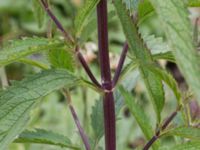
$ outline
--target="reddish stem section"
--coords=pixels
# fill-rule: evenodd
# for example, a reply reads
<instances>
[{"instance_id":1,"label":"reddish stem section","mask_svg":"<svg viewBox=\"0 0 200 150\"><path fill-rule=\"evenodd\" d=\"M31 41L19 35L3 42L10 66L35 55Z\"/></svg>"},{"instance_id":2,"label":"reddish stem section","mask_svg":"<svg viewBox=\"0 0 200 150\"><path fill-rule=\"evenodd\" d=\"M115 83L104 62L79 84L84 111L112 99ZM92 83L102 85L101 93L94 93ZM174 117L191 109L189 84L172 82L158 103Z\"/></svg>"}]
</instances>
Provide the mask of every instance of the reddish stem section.
<instances>
[{"instance_id":1,"label":"reddish stem section","mask_svg":"<svg viewBox=\"0 0 200 150\"><path fill-rule=\"evenodd\" d=\"M112 89L111 73L110 68L109 52L108 47L108 37L107 18L107 0L100 0L99 4L97 6L98 27L98 37L99 55L99 59L101 70L102 87L107 91L104 96L103 102L104 110L104 119L105 139L105 149L108 150L116 150L116 139L115 114L115 110L114 99Z\"/></svg>"},{"instance_id":2,"label":"reddish stem section","mask_svg":"<svg viewBox=\"0 0 200 150\"><path fill-rule=\"evenodd\" d=\"M69 107L74 120L77 127L79 131L81 137L84 143L86 150L90 150L90 147L88 138L84 132L84 131L81 125L76 113L72 105L70 104L69 103Z\"/></svg>"},{"instance_id":3,"label":"reddish stem section","mask_svg":"<svg viewBox=\"0 0 200 150\"><path fill-rule=\"evenodd\" d=\"M128 50L128 43L126 42L123 47L122 53L121 53L119 62L116 70L115 73L113 80L113 84L112 82L113 86L114 87L115 87L119 79L123 66L125 60Z\"/></svg>"},{"instance_id":4,"label":"reddish stem section","mask_svg":"<svg viewBox=\"0 0 200 150\"><path fill-rule=\"evenodd\" d=\"M46 0L41 0L41 2L45 9L47 13L51 18L54 22L60 31L63 33L64 37L72 43L74 42L71 36L67 33L62 25L56 17L49 8L48 4Z\"/></svg>"}]
</instances>

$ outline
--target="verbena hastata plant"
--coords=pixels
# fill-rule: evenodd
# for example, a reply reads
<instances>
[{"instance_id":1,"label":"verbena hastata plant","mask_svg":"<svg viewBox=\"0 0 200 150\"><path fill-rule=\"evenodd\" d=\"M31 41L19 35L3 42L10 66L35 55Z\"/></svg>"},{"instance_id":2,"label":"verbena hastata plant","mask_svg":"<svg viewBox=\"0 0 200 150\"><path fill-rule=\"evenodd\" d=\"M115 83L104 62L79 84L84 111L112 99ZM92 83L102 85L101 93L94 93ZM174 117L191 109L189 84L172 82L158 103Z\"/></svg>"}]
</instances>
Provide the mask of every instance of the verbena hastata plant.
<instances>
[{"instance_id":1,"label":"verbena hastata plant","mask_svg":"<svg viewBox=\"0 0 200 150\"><path fill-rule=\"evenodd\" d=\"M64 39L58 39L48 34L48 38L40 37L29 37L19 40L14 40L11 44L5 45L3 49L0 53L0 65L4 66L17 61L30 64L42 69L42 71L17 82L12 82L12 84L0 93L0 150L5 150L11 142L20 143L35 143L55 145L71 149L78 149L95 150L99 149L112 150L116 150L117 141L116 128L117 116L121 108L125 105L127 106L144 135L146 144L141 149L146 150L150 149L157 150L180 150L196 150L200 149L200 120L190 120L188 109L188 104L192 96L200 101L200 59L194 39L192 35L192 27L188 15L188 7L195 7L200 6L200 0L115 0L111 1L103 0L86 0L75 16L74 27L71 31L66 31L50 7L51 1L43 0L34 0L35 7L39 22L41 23L43 12L46 12L62 35ZM42 129L26 130L30 113L40 99L55 90L60 90L66 98L69 108L82 140L82 145L72 144L76 141L71 141L69 137ZM85 132L75 110L79 108L73 108L73 100L70 93L72 87L82 86L88 87L97 92L103 98L95 104L92 110L91 119L91 125L93 132L89 134ZM119 61L113 77L111 75L109 52L108 25L108 18L107 3L111 3L112 7L115 9L114 13L120 21L126 40L122 49ZM95 77L82 54L81 49L90 33L91 25L93 26L97 25L98 39L98 56L101 73L101 82ZM145 112L142 107L138 104L130 91L134 88L133 78L128 78L134 69L137 69L143 81L150 100L154 108L154 112ZM140 33L141 24L153 13L157 15L161 24L159 29L165 32L167 43L163 43L153 36L146 37ZM181 92L177 86L175 79L165 70L157 64L159 58L176 63L187 82L191 92ZM167 118L163 118L161 114L165 105L165 91L163 87L165 83L173 92L177 101L175 110L171 110ZM26 59L28 55L44 51L48 55L50 66L47 66L37 61ZM88 81L82 77L78 76L75 72L77 66L75 59L77 59L91 81ZM160 142L161 138L170 136L176 138L173 146ZM150 113L152 117L156 118L156 124L154 127L145 113ZM176 124L170 125L179 112L183 121L177 121ZM97 24L90 18L95 11L96 7L97 13ZM104 135L105 139L105 146L100 141ZM126 56L129 56L126 66L124 64ZM129 84L122 83L127 77ZM117 130L126 130L125 127ZM159 51L155 52L156 46Z\"/></svg>"}]
</instances>

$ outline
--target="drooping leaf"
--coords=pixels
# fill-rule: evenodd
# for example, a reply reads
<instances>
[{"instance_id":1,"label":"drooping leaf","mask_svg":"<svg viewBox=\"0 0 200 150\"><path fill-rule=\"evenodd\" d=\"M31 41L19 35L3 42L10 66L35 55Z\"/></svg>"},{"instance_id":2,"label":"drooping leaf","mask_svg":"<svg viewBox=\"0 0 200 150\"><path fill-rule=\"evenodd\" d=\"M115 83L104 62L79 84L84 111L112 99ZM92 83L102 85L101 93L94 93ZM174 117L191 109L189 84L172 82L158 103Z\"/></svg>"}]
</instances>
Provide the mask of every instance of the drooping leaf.
<instances>
[{"instance_id":1,"label":"drooping leaf","mask_svg":"<svg viewBox=\"0 0 200 150\"><path fill-rule=\"evenodd\" d=\"M192 89L198 97L200 100L200 91L199 93L200 85L200 78L199 74L200 70L200 62L198 58L198 55L193 43L192 38L192 30L190 22L188 16L188 11L183 0L169 0L165 1L161 0L150 0L160 18L160 19L165 30L166 35L172 49L178 65L187 82Z\"/></svg>"},{"instance_id":2,"label":"drooping leaf","mask_svg":"<svg viewBox=\"0 0 200 150\"><path fill-rule=\"evenodd\" d=\"M200 141L200 128L190 127L177 127L179 128L175 128L171 130L170 130L163 135L166 136L178 136L186 138L193 140L197 140Z\"/></svg>"},{"instance_id":3,"label":"drooping leaf","mask_svg":"<svg viewBox=\"0 0 200 150\"><path fill-rule=\"evenodd\" d=\"M63 135L49 131L42 129L35 129L33 130L27 130L21 133L14 141L16 143L31 143L44 144L55 145L72 149L81 149L76 145L72 144L70 139L67 137Z\"/></svg>"},{"instance_id":4,"label":"drooping leaf","mask_svg":"<svg viewBox=\"0 0 200 150\"><path fill-rule=\"evenodd\" d=\"M14 62L28 55L30 55L39 52L43 51L60 47L63 47L64 43L60 41L56 40L51 40L43 38L39 38L33 37L35 38L24 38L26 39L12 41L11 44L7 44L0 52L0 66L6 65L10 63Z\"/></svg>"},{"instance_id":5,"label":"drooping leaf","mask_svg":"<svg viewBox=\"0 0 200 150\"><path fill-rule=\"evenodd\" d=\"M172 146L168 147L170 146L167 146L159 148L159 150L199 150L200 148L200 142L187 142L185 143L179 144Z\"/></svg>"},{"instance_id":6,"label":"drooping leaf","mask_svg":"<svg viewBox=\"0 0 200 150\"><path fill-rule=\"evenodd\" d=\"M1 92L0 95L0 149L6 149L6 148L14 139L26 126L28 120L28 116L30 111L39 98L40 98L50 93L55 90L62 88L63 86L67 86L69 87L78 84L80 80L67 71L62 69L58 69L60 70L47 70L42 72L26 78L19 82L16 82L6 90Z\"/></svg>"},{"instance_id":7,"label":"drooping leaf","mask_svg":"<svg viewBox=\"0 0 200 150\"><path fill-rule=\"evenodd\" d=\"M77 15L76 15L74 23L75 25L75 32L77 33L75 33L77 37L79 37L82 30L85 24L88 20L88 18L90 15L94 10L94 9L98 3L100 1L98 0L86 0L86 1L83 7L79 10Z\"/></svg>"},{"instance_id":8,"label":"drooping leaf","mask_svg":"<svg viewBox=\"0 0 200 150\"><path fill-rule=\"evenodd\" d=\"M161 80L158 78L152 73L147 70L145 66L147 64L152 64L154 63L151 55L149 51L143 42L142 38L141 38L136 24L132 21L130 16L128 14L124 5L121 0L115 0L114 3L117 12L121 22L126 38L130 48L129 48L132 55L137 59L140 72L145 82L146 87L151 100L155 111L157 116L157 120L160 121L160 114L163 108L164 104L164 95L163 86Z\"/></svg>"},{"instance_id":9,"label":"drooping leaf","mask_svg":"<svg viewBox=\"0 0 200 150\"><path fill-rule=\"evenodd\" d=\"M34 15L36 20L37 20L38 24L38 26L40 29L43 25L45 20L45 14L46 14L44 10L43 11L42 7L40 3L40 0L32 0L33 12Z\"/></svg>"},{"instance_id":10,"label":"drooping leaf","mask_svg":"<svg viewBox=\"0 0 200 150\"><path fill-rule=\"evenodd\" d=\"M154 134L152 126L151 127L150 122L148 118L144 112L144 111L135 101L135 100L132 95L128 92L121 86L120 89L120 91L123 96L127 106L128 106L129 109L132 114L140 127L147 140L150 140ZM153 146L154 149L158 149L158 143L155 143Z\"/></svg>"},{"instance_id":11,"label":"drooping leaf","mask_svg":"<svg viewBox=\"0 0 200 150\"><path fill-rule=\"evenodd\" d=\"M53 68L63 68L68 70L72 72L74 71L75 67L75 58L74 53L72 53L71 49L66 48L68 47L64 47L60 49L58 49L50 50L48 54L48 58Z\"/></svg>"},{"instance_id":12,"label":"drooping leaf","mask_svg":"<svg viewBox=\"0 0 200 150\"><path fill-rule=\"evenodd\" d=\"M177 99L177 100L180 105L181 94L180 90L178 88L177 84L175 80L170 73L168 73L164 70L155 66L151 65L148 65L148 69L153 73L155 74L153 75L160 77L160 79L164 81L172 90Z\"/></svg>"}]
</instances>

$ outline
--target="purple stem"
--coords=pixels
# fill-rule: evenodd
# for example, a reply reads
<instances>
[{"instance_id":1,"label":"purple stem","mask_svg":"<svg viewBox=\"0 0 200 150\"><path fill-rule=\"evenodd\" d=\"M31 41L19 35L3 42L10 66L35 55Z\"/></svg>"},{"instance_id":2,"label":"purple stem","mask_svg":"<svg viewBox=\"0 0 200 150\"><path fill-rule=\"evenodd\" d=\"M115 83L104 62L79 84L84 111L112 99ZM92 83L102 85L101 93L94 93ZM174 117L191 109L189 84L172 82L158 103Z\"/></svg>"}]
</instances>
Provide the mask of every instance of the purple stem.
<instances>
[{"instance_id":1,"label":"purple stem","mask_svg":"<svg viewBox=\"0 0 200 150\"><path fill-rule=\"evenodd\" d=\"M166 119L161 127L161 129L159 129L156 133L148 142L144 147L143 150L148 150L159 137L160 136L160 132L166 129L167 127L173 119L174 119L178 112L180 108L179 108L175 111Z\"/></svg>"},{"instance_id":2,"label":"purple stem","mask_svg":"<svg viewBox=\"0 0 200 150\"><path fill-rule=\"evenodd\" d=\"M77 56L80 62L88 75L91 80L97 87L102 88L100 84L96 79L91 71L84 58L82 54L78 51L76 51Z\"/></svg>"},{"instance_id":3,"label":"purple stem","mask_svg":"<svg viewBox=\"0 0 200 150\"><path fill-rule=\"evenodd\" d=\"M69 103L69 107L74 120L76 125L78 129L83 142L84 142L84 143L86 150L90 150L90 147L88 138L84 132L83 128L81 126L80 122L74 109L72 105L70 104Z\"/></svg>"},{"instance_id":4,"label":"purple stem","mask_svg":"<svg viewBox=\"0 0 200 150\"><path fill-rule=\"evenodd\" d=\"M116 70L115 73L112 83L113 85L113 87L115 87L119 79L123 66L125 60L128 50L128 43L126 42L123 47L122 53L121 53L119 62Z\"/></svg>"},{"instance_id":5,"label":"purple stem","mask_svg":"<svg viewBox=\"0 0 200 150\"><path fill-rule=\"evenodd\" d=\"M104 118L105 139L105 149L108 150L116 150L116 139L115 114L115 110L114 99L112 89L112 84L110 66L109 54L108 45L108 36L107 17L107 0L100 0L99 4L97 6L98 29L98 37L99 55L99 59L101 71L101 74L102 86L106 92L105 93L103 100Z\"/></svg>"},{"instance_id":6,"label":"purple stem","mask_svg":"<svg viewBox=\"0 0 200 150\"><path fill-rule=\"evenodd\" d=\"M79 133L86 149L86 150L90 150L90 146L88 138L84 132L83 128L82 128L79 120L75 110L71 103L72 99L71 101L71 97L70 94L68 90L63 88L62 91L66 99L68 106L69 104L70 111L77 127L79 131Z\"/></svg>"},{"instance_id":7,"label":"purple stem","mask_svg":"<svg viewBox=\"0 0 200 150\"><path fill-rule=\"evenodd\" d=\"M49 8L48 4L46 0L41 0L41 2L45 9L48 14L54 22L60 31L63 33L64 37L72 43L74 42L72 38L65 30L61 23L60 23L56 17Z\"/></svg>"},{"instance_id":8,"label":"purple stem","mask_svg":"<svg viewBox=\"0 0 200 150\"><path fill-rule=\"evenodd\" d=\"M61 23L60 23L56 17L51 11L49 8L48 3L47 4L46 0L41 0L41 2L45 9L48 14L54 22L60 31L63 33L64 37L72 43L74 43L73 39L71 37L65 30ZM80 52L79 53L79 49L77 46L76 49L77 56L79 60L86 72L93 83L97 86L101 88L101 86L92 73L84 58Z\"/></svg>"}]
</instances>

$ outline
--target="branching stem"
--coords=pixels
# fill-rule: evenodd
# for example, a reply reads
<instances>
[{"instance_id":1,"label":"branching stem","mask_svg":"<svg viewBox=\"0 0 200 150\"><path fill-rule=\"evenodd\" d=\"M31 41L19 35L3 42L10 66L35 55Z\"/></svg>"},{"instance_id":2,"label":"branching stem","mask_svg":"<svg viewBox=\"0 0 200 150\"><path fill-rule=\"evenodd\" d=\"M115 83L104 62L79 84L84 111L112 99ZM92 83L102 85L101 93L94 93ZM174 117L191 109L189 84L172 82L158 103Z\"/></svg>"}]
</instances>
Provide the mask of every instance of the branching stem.
<instances>
[{"instance_id":1,"label":"branching stem","mask_svg":"<svg viewBox=\"0 0 200 150\"><path fill-rule=\"evenodd\" d=\"M54 22L58 28L62 33L66 39L72 43L74 43L74 41L69 33L67 33L62 25L56 17L52 12L50 9L48 4L46 0L41 0L42 5L44 6L45 10L47 13L51 18Z\"/></svg>"},{"instance_id":2,"label":"branching stem","mask_svg":"<svg viewBox=\"0 0 200 150\"><path fill-rule=\"evenodd\" d=\"M99 55L99 59L101 71L101 74L102 86L106 92L103 99L104 118L105 144L105 149L108 150L116 150L116 136L115 117L115 109L114 98L112 90L112 84L110 67L110 63L108 45L108 36L107 17L107 0L100 0L100 1L97 6L97 10L98 28L98 39Z\"/></svg>"},{"instance_id":3,"label":"branching stem","mask_svg":"<svg viewBox=\"0 0 200 150\"><path fill-rule=\"evenodd\" d=\"M91 149L90 147L89 140L82 127L80 123L79 119L75 110L71 102L71 97L69 91L65 89L63 89L63 93L66 98L67 102L69 106L69 108L75 123L79 131L79 133L81 137L83 142L86 149L86 150L90 150Z\"/></svg>"},{"instance_id":4,"label":"branching stem","mask_svg":"<svg viewBox=\"0 0 200 150\"><path fill-rule=\"evenodd\" d=\"M47 13L55 24L56 24L57 28L61 31L65 38L67 40L72 43L74 43L74 41L69 33L66 32L64 28L60 22L53 13L50 9L48 4L46 0L41 0L41 2ZM101 86L92 73L89 67L81 53L80 54L79 49L77 45L75 50L77 54L77 56L79 60L89 77L94 84L100 88L101 88Z\"/></svg>"},{"instance_id":5,"label":"branching stem","mask_svg":"<svg viewBox=\"0 0 200 150\"><path fill-rule=\"evenodd\" d=\"M179 110L180 112L181 107L179 107L172 113L171 114L171 115L166 119L161 127L156 133L148 142L144 147L143 150L148 150L153 144L160 136L160 133L166 129L171 122L175 117L177 114Z\"/></svg>"},{"instance_id":6,"label":"branching stem","mask_svg":"<svg viewBox=\"0 0 200 150\"><path fill-rule=\"evenodd\" d=\"M123 66L125 60L128 50L128 44L126 41L123 47L122 53L121 53L119 62L116 70L115 73L112 83L113 87L115 87L119 79Z\"/></svg>"}]
</instances>

